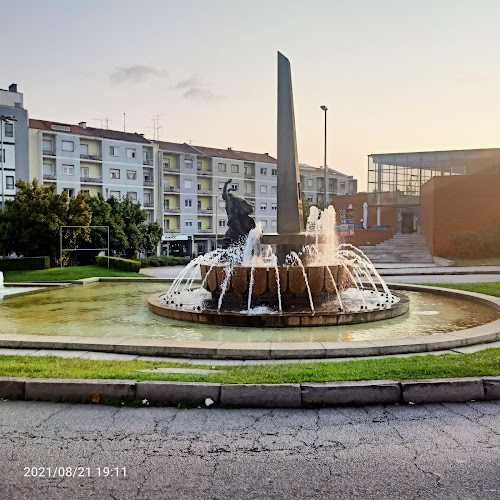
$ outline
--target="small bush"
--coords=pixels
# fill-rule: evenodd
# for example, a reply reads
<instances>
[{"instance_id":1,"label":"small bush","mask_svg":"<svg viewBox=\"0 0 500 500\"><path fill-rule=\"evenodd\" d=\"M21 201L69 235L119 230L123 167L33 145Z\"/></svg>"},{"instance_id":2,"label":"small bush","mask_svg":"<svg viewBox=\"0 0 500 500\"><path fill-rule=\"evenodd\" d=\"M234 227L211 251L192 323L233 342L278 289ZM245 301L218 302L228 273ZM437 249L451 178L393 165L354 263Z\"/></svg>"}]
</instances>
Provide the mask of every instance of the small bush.
<instances>
[{"instance_id":1,"label":"small bush","mask_svg":"<svg viewBox=\"0 0 500 500\"><path fill-rule=\"evenodd\" d=\"M50 268L50 258L47 256L40 257L26 257L10 259L0 259L0 271L4 272L7 271L37 270L41 270Z\"/></svg>"},{"instance_id":2,"label":"small bush","mask_svg":"<svg viewBox=\"0 0 500 500\"><path fill-rule=\"evenodd\" d=\"M495 226L473 231L463 231L455 233L449 238L454 248L454 256L460 258L487 258L500 256L500 226Z\"/></svg>"},{"instance_id":3,"label":"small bush","mask_svg":"<svg viewBox=\"0 0 500 500\"><path fill-rule=\"evenodd\" d=\"M113 257L109 257L109 267L117 269L124 271L133 272L139 272L141 265L139 261ZM108 267L108 257L104 256L98 256L97 259L97 265L101 267Z\"/></svg>"},{"instance_id":4,"label":"small bush","mask_svg":"<svg viewBox=\"0 0 500 500\"><path fill-rule=\"evenodd\" d=\"M177 265L182 265L186 263L186 259L183 257L179 257L162 255L160 256L153 256L146 258L141 259L141 267L157 267Z\"/></svg>"}]
</instances>

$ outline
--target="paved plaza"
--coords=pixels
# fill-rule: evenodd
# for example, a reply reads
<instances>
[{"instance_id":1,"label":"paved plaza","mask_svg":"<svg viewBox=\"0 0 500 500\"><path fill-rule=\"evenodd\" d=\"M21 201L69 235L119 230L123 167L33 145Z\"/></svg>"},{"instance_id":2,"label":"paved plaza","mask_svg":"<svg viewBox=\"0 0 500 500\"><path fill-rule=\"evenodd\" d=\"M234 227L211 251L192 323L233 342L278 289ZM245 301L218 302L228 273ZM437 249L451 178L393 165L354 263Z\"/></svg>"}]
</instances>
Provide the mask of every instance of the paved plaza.
<instances>
[{"instance_id":1,"label":"paved plaza","mask_svg":"<svg viewBox=\"0 0 500 500\"><path fill-rule=\"evenodd\" d=\"M246 499L316 498L411 499L500 499L500 402L487 402L307 410L212 409L134 408L13 401L0 401L0 478L0 498L33 499ZM42 466L46 475L60 467L66 467L71 477L39 478ZM104 477L105 472L115 475L117 469L121 477Z\"/></svg>"}]
</instances>

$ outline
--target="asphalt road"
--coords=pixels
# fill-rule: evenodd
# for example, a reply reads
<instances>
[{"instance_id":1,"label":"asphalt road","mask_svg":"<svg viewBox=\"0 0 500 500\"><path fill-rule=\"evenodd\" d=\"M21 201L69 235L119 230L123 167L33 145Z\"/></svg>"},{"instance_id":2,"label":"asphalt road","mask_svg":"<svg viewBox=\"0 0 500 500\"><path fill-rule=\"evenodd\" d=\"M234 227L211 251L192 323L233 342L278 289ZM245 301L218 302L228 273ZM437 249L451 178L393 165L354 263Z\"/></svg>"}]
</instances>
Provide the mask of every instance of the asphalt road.
<instances>
[{"instance_id":1,"label":"asphalt road","mask_svg":"<svg viewBox=\"0 0 500 500\"><path fill-rule=\"evenodd\" d=\"M181 410L173 408L134 408L13 401L0 401L0 499L8 499L247 499L317 498L326 499L358 498L369 499L500 499L500 402L488 402L309 410L201 409ZM112 476L126 468L126 477L104 477L109 466ZM56 478L32 477L53 474Z\"/></svg>"}]
</instances>

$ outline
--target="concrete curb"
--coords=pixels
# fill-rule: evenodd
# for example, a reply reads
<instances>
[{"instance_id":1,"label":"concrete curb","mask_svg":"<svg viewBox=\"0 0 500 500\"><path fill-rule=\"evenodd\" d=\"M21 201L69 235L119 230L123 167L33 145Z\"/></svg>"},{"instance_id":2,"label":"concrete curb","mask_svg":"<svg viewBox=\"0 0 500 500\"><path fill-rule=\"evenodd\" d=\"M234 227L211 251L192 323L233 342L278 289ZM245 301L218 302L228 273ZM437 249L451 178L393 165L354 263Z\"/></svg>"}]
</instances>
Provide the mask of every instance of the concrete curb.
<instances>
[{"instance_id":1,"label":"concrete curb","mask_svg":"<svg viewBox=\"0 0 500 500\"><path fill-rule=\"evenodd\" d=\"M0 397L34 401L73 402L105 402L146 400L164 406L175 406L181 403L192 403L203 406L207 397L217 405L256 408L262 407L273 408L300 408L332 406L351 406L454 402L486 400L500 400L500 376L494 377L479 377L396 381L389 380L347 381L316 383L288 384L228 384L163 381L149 381L93 379L41 379L22 377L0 377Z\"/></svg>"}]
</instances>

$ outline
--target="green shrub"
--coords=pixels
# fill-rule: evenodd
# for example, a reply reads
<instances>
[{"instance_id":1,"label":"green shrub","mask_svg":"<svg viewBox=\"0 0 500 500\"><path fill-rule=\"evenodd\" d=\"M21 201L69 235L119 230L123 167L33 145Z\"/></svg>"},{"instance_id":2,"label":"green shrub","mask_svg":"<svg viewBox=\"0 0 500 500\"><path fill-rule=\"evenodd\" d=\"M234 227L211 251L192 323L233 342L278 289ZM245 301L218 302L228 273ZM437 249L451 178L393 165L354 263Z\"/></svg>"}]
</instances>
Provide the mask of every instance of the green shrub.
<instances>
[{"instance_id":1,"label":"green shrub","mask_svg":"<svg viewBox=\"0 0 500 500\"><path fill-rule=\"evenodd\" d=\"M460 258L487 258L500 256L500 225L485 228L475 231L463 231L455 233L449 238L454 248L454 256Z\"/></svg>"},{"instance_id":2,"label":"green shrub","mask_svg":"<svg viewBox=\"0 0 500 500\"><path fill-rule=\"evenodd\" d=\"M37 270L41 270L50 268L50 258L47 256L40 257L26 257L10 259L0 259L0 271L4 272L7 271Z\"/></svg>"},{"instance_id":3,"label":"green shrub","mask_svg":"<svg viewBox=\"0 0 500 500\"><path fill-rule=\"evenodd\" d=\"M183 257L168 256L164 255L158 256L153 256L146 258L141 259L141 267L157 267L177 265L182 265L186 263L186 259Z\"/></svg>"},{"instance_id":4,"label":"green shrub","mask_svg":"<svg viewBox=\"0 0 500 500\"><path fill-rule=\"evenodd\" d=\"M124 271L133 272L139 272L141 265L139 261L127 259L113 257L109 257L109 267L117 269ZM108 257L104 256L98 256L97 259L97 265L101 267L108 267Z\"/></svg>"}]
</instances>

